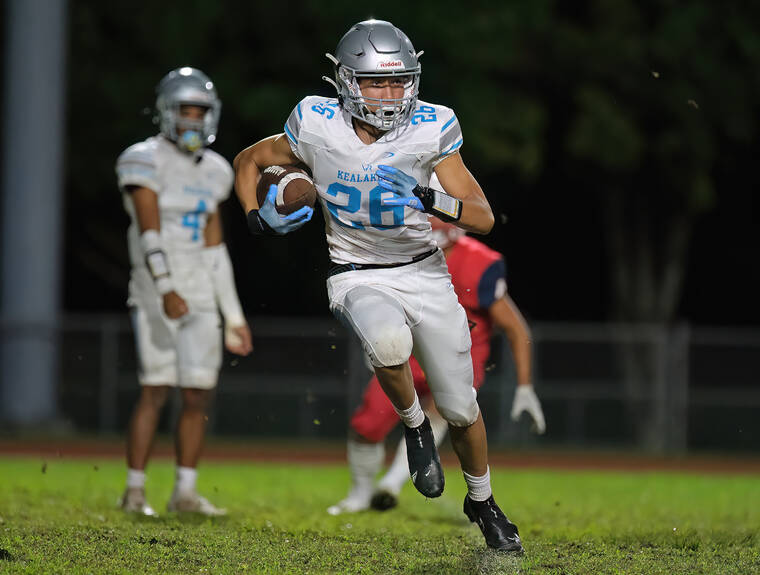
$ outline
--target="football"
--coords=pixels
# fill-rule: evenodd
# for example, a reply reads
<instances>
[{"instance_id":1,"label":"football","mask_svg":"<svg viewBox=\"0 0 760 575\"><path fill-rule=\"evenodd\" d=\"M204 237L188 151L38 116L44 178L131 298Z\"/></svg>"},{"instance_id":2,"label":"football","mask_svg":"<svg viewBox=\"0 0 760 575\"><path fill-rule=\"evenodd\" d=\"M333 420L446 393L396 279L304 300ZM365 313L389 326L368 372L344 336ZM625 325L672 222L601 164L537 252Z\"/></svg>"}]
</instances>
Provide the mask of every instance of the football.
<instances>
[{"instance_id":1,"label":"football","mask_svg":"<svg viewBox=\"0 0 760 575\"><path fill-rule=\"evenodd\" d=\"M275 201L276 210L283 215L290 214L304 206L313 207L316 201L317 191L312 180L304 170L294 166L275 166L267 167L262 173L257 186L257 198L260 207L262 205L272 184L277 185L277 193Z\"/></svg>"}]
</instances>

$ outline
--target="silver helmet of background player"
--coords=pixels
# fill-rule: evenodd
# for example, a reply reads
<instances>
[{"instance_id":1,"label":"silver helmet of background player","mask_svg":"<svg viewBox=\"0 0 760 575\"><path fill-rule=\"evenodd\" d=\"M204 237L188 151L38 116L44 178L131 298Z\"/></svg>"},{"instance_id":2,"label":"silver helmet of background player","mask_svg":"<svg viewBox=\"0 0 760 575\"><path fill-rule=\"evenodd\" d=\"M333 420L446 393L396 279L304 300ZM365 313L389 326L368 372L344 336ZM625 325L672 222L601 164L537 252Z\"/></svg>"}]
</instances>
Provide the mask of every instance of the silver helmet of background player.
<instances>
[{"instance_id":1,"label":"silver helmet of background player","mask_svg":"<svg viewBox=\"0 0 760 575\"><path fill-rule=\"evenodd\" d=\"M156 107L157 114L156 121L160 126L161 133L174 142L182 149L193 152L204 146L210 145L215 141L221 109L221 103L213 83L204 73L197 69L189 67L183 67L171 71L161 80L156 89L157 94ZM181 117L179 108L184 105L193 105L205 108L206 112L200 121ZM183 129L181 137L177 134Z\"/></svg>"},{"instance_id":2,"label":"silver helmet of background player","mask_svg":"<svg viewBox=\"0 0 760 575\"><path fill-rule=\"evenodd\" d=\"M421 69L418 59L422 52L417 53L407 35L387 21L377 20L367 20L354 25L339 42L334 55L326 54L335 66L335 80L323 77L337 88L340 104L353 116L379 129L390 130L405 124L409 119L416 105ZM374 99L363 96L359 86L359 78L401 76L406 78L404 96L397 99ZM368 106L377 107L375 112L370 111Z\"/></svg>"}]
</instances>

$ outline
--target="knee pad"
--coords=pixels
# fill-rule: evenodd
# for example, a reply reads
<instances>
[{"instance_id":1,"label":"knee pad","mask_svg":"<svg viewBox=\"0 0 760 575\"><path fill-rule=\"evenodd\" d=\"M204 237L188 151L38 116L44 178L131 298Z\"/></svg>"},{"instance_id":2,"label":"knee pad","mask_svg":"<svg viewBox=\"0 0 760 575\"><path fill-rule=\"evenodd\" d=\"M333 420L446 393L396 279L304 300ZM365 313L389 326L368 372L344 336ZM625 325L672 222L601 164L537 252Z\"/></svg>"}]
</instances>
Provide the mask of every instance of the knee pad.
<instances>
[{"instance_id":1,"label":"knee pad","mask_svg":"<svg viewBox=\"0 0 760 575\"><path fill-rule=\"evenodd\" d=\"M406 318L402 308L392 297L376 289L362 286L352 290L346 295L341 312L360 339L365 352L369 357L373 367L383 367L401 365L408 360L412 352L413 343L411 331L406 322Z\"/></svg>"},{"instance_id":2,"label":"knee pad","mask_svg":"<svg viewBox=\"0 0 760 575\"><path fill-rule=\"evenodd\" d=\"M372 334L371 338L365 342L365 350L369 356L373 365L377 367L384 367L400 365L406 362L409 358L411 354L413 345L411 332L407 325L404 324L400 326L396 325L390 325L380 326L375 334Z\"/></svg>"},{"instance_id":3,"label":"knee pad","mask_svg":"<svg viewBox=\"0 0 760 575\"><path fill-rule=\"evenodd\" d=\"M477 419L480 412L478 404L476 400L476 393L474 389L470 389L468 394L451 394L453 393L436 394L435 399L436 407L443 418L451 425L457 427L467 427L473 424Z\"/></svg>"}]
</instances>

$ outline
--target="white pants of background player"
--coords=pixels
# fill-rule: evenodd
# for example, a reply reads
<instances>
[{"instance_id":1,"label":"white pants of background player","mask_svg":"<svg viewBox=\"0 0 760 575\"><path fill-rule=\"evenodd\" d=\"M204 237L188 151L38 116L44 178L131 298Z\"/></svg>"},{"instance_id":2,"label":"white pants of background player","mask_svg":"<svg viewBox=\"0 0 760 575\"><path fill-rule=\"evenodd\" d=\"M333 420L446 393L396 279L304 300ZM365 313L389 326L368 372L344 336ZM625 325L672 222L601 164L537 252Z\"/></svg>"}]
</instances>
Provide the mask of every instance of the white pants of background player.
<instances>
[{"instance_id":1,"label":"white pants of background player","mask_svg":"<svg viewBox=\"0 0 760 575\"><path fill-rule=\"evenodd\" d=\"M161 315L151 315L143 308L135 307L130 310L135 337L138 359L138 379L142 386L178 386L183 388L212 389L216 386L222 359L221 338L221 324L218 312L200 311L192 311L179 320L170 320Z\"/></svg>"},{"instance_id":2,"label":"white pants of background player","mask_svg":"<svg viewBox=\"0 0 760 575\"><path fill-rule=\"evenodd\" d=\"M132 269L129 290L129 304L137 351L139 383L144 386L174 386L208 390L216 387L222 360L222 339L221 320L214 298L211 282L198 271L193 275L191 271L176 275L181 281L180 293L188 302L189 313L177 320L168 319L164 313L162 300L155 288L154 282L145 269ZM190 266L174 265L179 273Z\"/></svg>"},{"instance_id":3,"label":"white pants of background player","mask_svg":"<svg viewBox=\"0 0 760 575\"><path fill-rule=\"evenodd\" d=\"M213 298L213 292L210 287L194 290L186 289L193 297L187 299L190 312L178 320L169 320L163 312L162 301L146 271L141 269L132 271L129 302L138 358L138 379L142 386L178 386L183 388L212 389L216 386L222 359L221 319Z\"/></svg>"},{"instance_id":4,"label":"white pants of background player","mask_svg":"<svg viewBox=\"0 0 760 575\"><path fill-rule=\"evenodd\" d=\"M331 310L342 322L351 327L361 340L364 350L375 367L384 367L404 364L413 352L427 375L429 387L439 412L449 424L462 427L470 426L477 420L479 409L473 384L473 370L470 354L471 342L467 317L455 294L443 254L439 249L436 253L418 262L392 268L347 271L328 278L327 287Z\"/></svg>"}]
</instances>

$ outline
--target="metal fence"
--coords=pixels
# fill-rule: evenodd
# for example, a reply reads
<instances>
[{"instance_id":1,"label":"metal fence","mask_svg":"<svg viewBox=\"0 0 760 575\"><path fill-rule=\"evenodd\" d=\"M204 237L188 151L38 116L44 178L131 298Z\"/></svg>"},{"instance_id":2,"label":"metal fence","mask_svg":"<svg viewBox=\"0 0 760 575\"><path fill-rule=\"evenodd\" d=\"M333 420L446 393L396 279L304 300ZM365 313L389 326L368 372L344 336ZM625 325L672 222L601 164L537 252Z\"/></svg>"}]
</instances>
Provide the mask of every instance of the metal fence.
<instances>
[{"instance_id":1,"label":"metal fence","mask_svg":"<svg viewBox=\"0 0 760 575\"><path fill-rule=\"evenodd\" d=\"M760 432L760 330L633 325L533 323L534 381L547 418L547 434L540 438L529 433L527 420L515 424L508 418L516 381L506 337L495 336L486 381L479 396L491 443L525 446L537 444L639 448L650 451L723 450L757 451ZM225 355L210 431L219 435L331 438L345 437L348 418L370 376L357 341L332 319L253 318L255 352L248 359ZM124 430L137 395L136 364L131 328L125 315L66 317L61 325L58 410L77 430L115 432ZM176 414L168 410L161 425L167 430Z\"/></svg>"}]
</instances>

